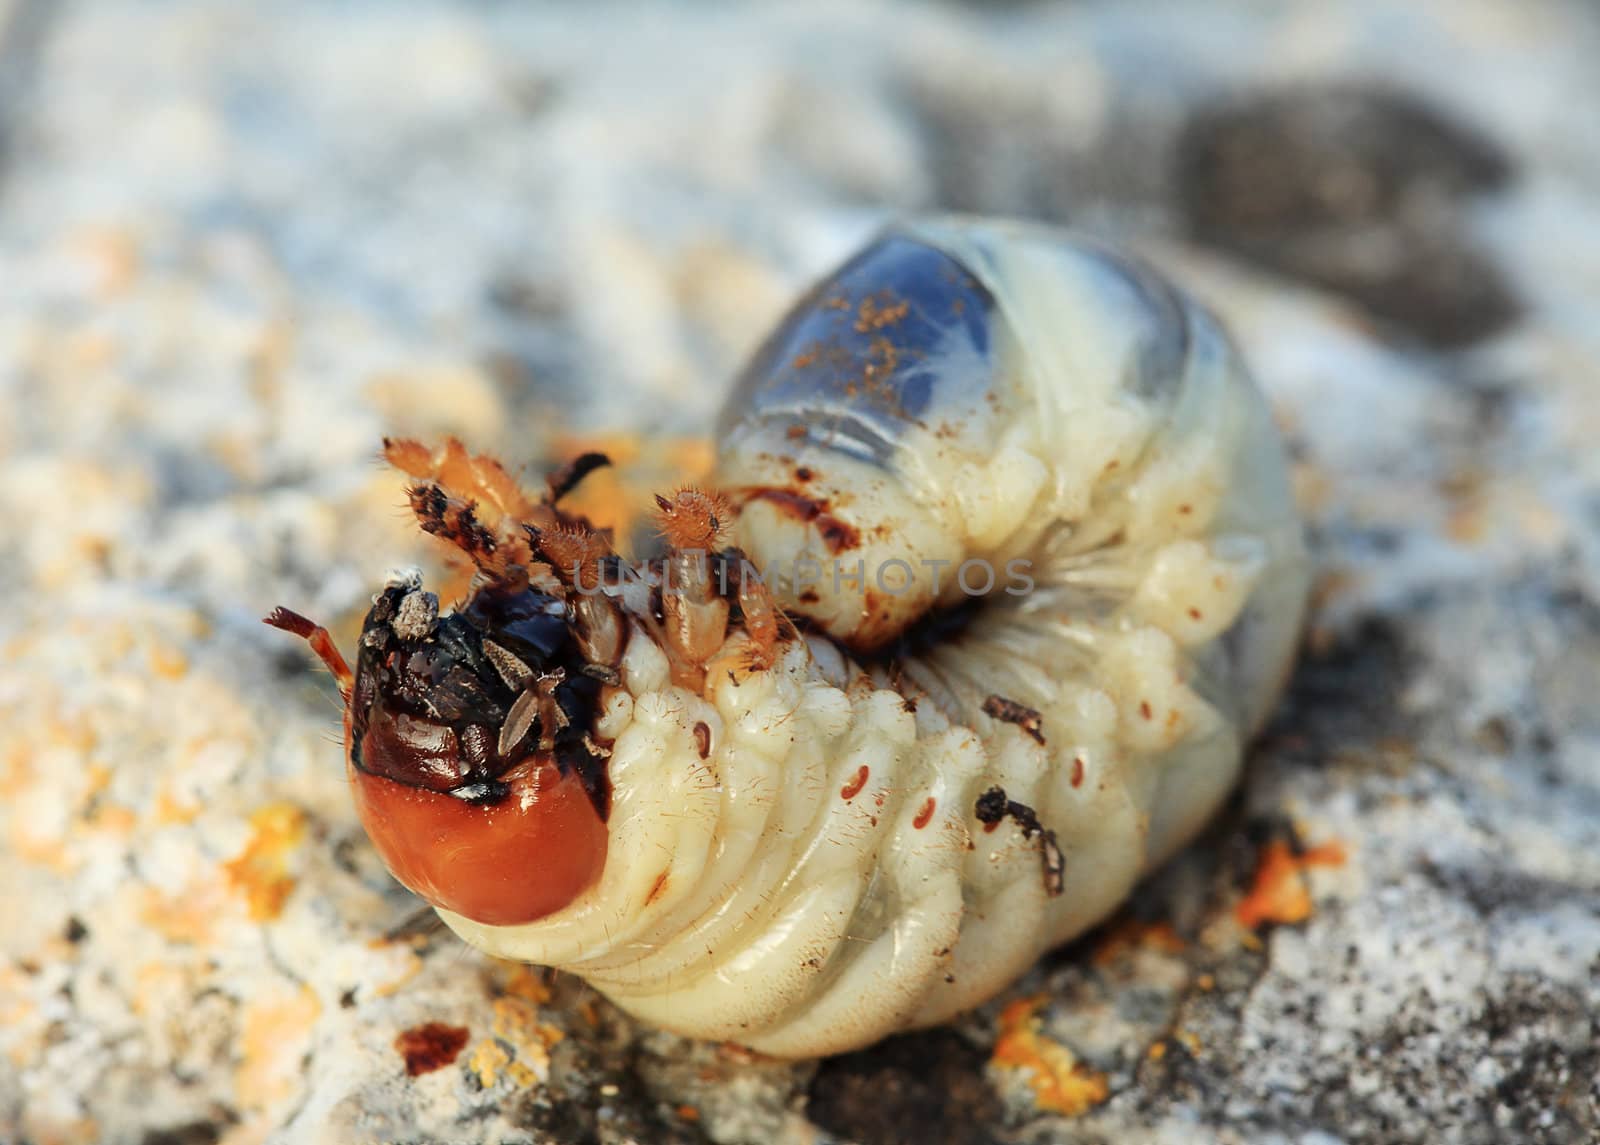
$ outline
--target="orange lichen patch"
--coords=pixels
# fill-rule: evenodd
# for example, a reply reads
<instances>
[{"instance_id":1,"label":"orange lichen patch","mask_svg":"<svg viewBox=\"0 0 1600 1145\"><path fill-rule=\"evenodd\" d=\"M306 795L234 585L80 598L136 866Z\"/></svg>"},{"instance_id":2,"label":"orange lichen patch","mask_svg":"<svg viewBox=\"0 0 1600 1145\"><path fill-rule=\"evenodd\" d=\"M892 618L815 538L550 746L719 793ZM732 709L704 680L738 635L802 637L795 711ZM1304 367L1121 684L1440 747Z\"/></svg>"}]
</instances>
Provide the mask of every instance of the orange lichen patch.
<instances>
[{"instance_id":1,"label":"orange lichen patch","mask_svg":"<svg viewBox=\"0 0 1600 1145\"><path fill-rule=\"evenodd\" d=\"M1005 1007L999 1018L1000 1033L991 1056L991 1064L1002 1069L1016 1070L1025 1075L1038 1109L1067 1116L1078 1116L1107 1099L1110 1092L1105 1076L1081 1063L1070 1049L1043 1034L1037 1013L1047 1000L1044 996L1014 1001Z\"/></svg>"},{"instance_id":2,"label":"orange lichen patch","mask_svg":"<svg viewBox=\"0 0 1600 1145\"><path fill-rule=\"evenodd\" d=\"M231 886L245 893L251 919L259 923L277 918L296 883L287 873L289 855L305 836L306 814L293 804L278 802L261 807L250 817L254 835L240 856L223 865Z\"/></svg>"},{"instance_id":3,"label":"orange lichen patch","mask_svg":"<svg viewBox=\"0 0 1600 1145\"><path fill-rule=\"evenodd\" d=\"M119 835L126 835L132 832L138 821L138 815L127 806L106 801L101 798L110 785L113 777L112 769L99 763L86 768L84 790L78 802L78 813L91 828Z\"/></svg>"},{"instance_id":4,"label":"orange lichen patch","mask_svg":"<svg viewBox=\"0 0 1600 1145\"><path fill-rule=\"evenodd\" d=\"M147 650L147 659L152 673L159 677L170 680L182 678L189 671L189 664L187 659L179 648L165 643L154 643Z\"/></svg>"},{"instance_id":5,"label":"orange lichen patch","mask_svg":"<svg viewBox=\"0 0 1600 1145\"><path fill-rule=\"evenodd\" d=\"M0 1028L6 1032L7 1056L18 1069L34 1064L43 1049L45 1035L51 1020L41 1010L35 995L37 987L34 979L8 960L0 960Z\"/></svg>"},{"instance_id":6,"label":"orange lichen patch","mask_svg":"<svg viewBox=\"0 0 1600 1145\"><path fill-rule=\"evenodd\" d=\"M1093 952L1092 959L1096 966L1106 966L1137 950L1149 950L1164 954L1181 955L1187 945L1168 922L1147 923L1129 917L1112 926Z\"/></svg>"},{"instance_id":7,"label":"orange lichen patch","mask_svg":"<svg viewBox=\"0 0 1600 1145\"><path fill-rule=\"evenodd\" d=\"M565 1037L561 1030L538 1020L536 1007L519 997L507 997L496 1000L493 1006L492 1037L475 1045L466 1066L484 1088L492 1087L503 1074L515 1086L528 1086L547 1080L550 1064L549 1049Z\"/></svg>"},{"instance_id":8,"label":"orange lichen patch","mask_svg":"<svg viewBox=\"0 0 1600 1145\"><path fill-rule=\"evenodd\" d=\"M701 1119L701 1114L698 1108L692 1105L682 1104L676 1107L676 1114L681 1120L692 1123L698 1123Z\"/></svg>"},{"instance_id":9,"label":"orange lichen patch","mask_svg":"<svg viewBox=\"0 0 1600 1145\"><path fill-rule=\"evenodd\" d=\"M577 1011L589 1027L594 1028L600 1025L601 1018L598 1006L593 998L585 998L577 1005Z\"/></svg>"},{"instance_id":10,"label":"orange lichen patch","mask_svg":"<svg viewBox=\"0 0 1600 1145\"><path fill-rule=\"evenodd\" d=\"M48 820L36 820L28 815L13 811L9 843L11 851L21 859L63 874L70 874L76 871L81 861L68 847L59 829L49 824Z\"/></svg>"},{"instance_id":11,"label":"orange lichen patch","mask_svg":"<svg viewBox=\"0 0 1600 1145\"><path fill-rule=\"evenodd\" d=\"M95 807L88 816L88 822L94 828L111 834L125 837L132 834L138 823L138 816L131 808L118 804L102 804Z\"/></svg>"},{"instance_id":12,"label":"orange lichen patch","mask_svg":"<svg viewBox=\"0 0 1600 1145\"><path fill-rule=\"evenodd\" d=\"M678 438L648 439L636 434L609 434L559 437L553 445L552 456L562 463L594 451L608 456L613 465L593 472L561 500L562 510L587 519L595 528L612 531L619 554L631 556L631 540L655 509L654 494L661 489L704 482L713 468L714 454L710 441L703 438Z\"/></svg>"},{"instance_id":13,"label":"orange lichen patch","mask_svg":"<svg viewBox=\"0 0 1600 1145\"><path fill-rule=\"evenodd\" d=\"M394 1048L402 1057L407 1076L414 1077L437 1071L453 1063L464 1048L471 1034L467 1027L453 1026L438 1022L429 1022L402 1031L395 1039Z\"/></svg>"},{"instance_id":14,"label":"orange lichen patch","mask_svg":"<svg viewBox=\"0 0 1600 1145\"><path fill-rule=\"evenodd\" d=\"M238 1044L239 1062L234 1078L236 1098L240 1106L248 1109L270 1107L293 1097L303 1084L302 1061L310 1046L315 1024L323 1010L315 994L307 987L256 997L244 1007Z\"/></svg>"},{"instance_id":15,"label":"orange lichen patch","mask_svg":"<svg viewBox=\"0 0 1600 1145\"><path fill-rule=\"evenodd\" d=\"M480 1041L473 1049L466 1062L466 1069L474 1075L480 1086L485 1089L491 1088L497 1081L501 1070L511 1063L512 1058L505 1048L492 1038Z\"/></svg>"},{"instance_id":16,"label":"orange lichen patch","mask_svg":"<svg viewBox=\"0 0 1600 1145\"><path fill-rule=\"evenodd\" d=\"M377 997L393 996L421 973L424 963L415 950L387 944L387 952L391 957L398 956L399 965L394 975L381 982L372 988L372 994Z\"/></svg>"},{"instance_id":17,"label":"orange lichen patch","mask_svg":"<svg viewBox=\"0 0 1600 1145\"><path fill-rule=\"evenodd\" d=\"M1340 866L1346 861L1346 853L1340 842L1329 842L1296 855L1286 840L1274 839L1263 848L1251 889L1235 908L1235 917L1242 926L1253 930L1267 923L1292 924L1304 921L1312 915L1312 903L1304 875L1306 869L1313 866Z\"/></svg>"},{"instance_id":18,"label":"orange lichen patch","mask_svg":"<svg viewBox=\"0 0 1600 1145\"><path fill-rule=\"evenodd\" d=\"M186 957L175 957L170 952L160 960L143 963L134 971L130 1005L136 1015L174 1015L182 1013L187 1003L203 986L202 980L210 977L204 959L197 951Z\"/></svg>"},{"instance_id":19,"label":"orange lichen patch","mask_svg":"<svg viewBox=\"0 0 1600 1145\"><path fill-rule=\"evenodd\" d=\"M141 920L170 942L203 945L212 942L218 921L225 916L231 903L225 884L220 877L208 876L193 881L176 894L166 894L154 887L146 888L140 911Z\"/></svg>"},{"instance_id":20,"label":"orange lichen patch","mask_svg":"<svg viewBox=\"0 0 1600 1145\"><path fill-rule=\"evenodd\" d=\"M203 809L202 805L197 802L183 799L170 790L170 785L165 784L157 794L154 806L155 821L159 824L166 825L188 824L194 821Z\"/></svg>"},{"instance_id":21,"label":"orange lichen patch","mask_svg":"<svg viewBox=\"0 0 1600 1145\"><path fill-rule=\"evenodd\" d=\"M66 246L71 255L87 268L93 276L94 288L102 294L115 294L126 290L138 277L141 260L137 238L129 231L118 227L94 225L85 227L68 236Z\"/></svg>"},{"instance_id":22,"label":"orange lichen patch","mask_svg":"<svg viewBox=\"0 0 1600 1145\"><path fill-rule=\"evenodd\" d=\"M548 1060L538 1069L533 1068L519 1060L511 1062L506 1071L506 1075L515 1086L526 1087L541 1083L548 1075Z\"/></svg>"},{"instance_id":23,"label":"orange lichen patch","mask_svg":"<svg viewBox=\"0 0 1600 1145\"><path fill-rule=\"evenodd\" d=\"M92 764L85 770L85 791L83 801L87 802L102 793L109 785L113 777L112 769L102 764Z\"/></svg>"},{"instance_id":24,"label":"orange lichen patch","mask_svg":"<svg viewBox=\"0 0 1600 1145\"><path fill-rule=\"evenodd\" d=\"M13 745L0 760L0 797L12 800L34 781L34 770L27 751L20 745Z\"/></svg>"},{"instance_id":25,"label":"orange lichen patch","mask_svg":"<svg viewBox=\"0 0 1600 1145\"><path fill-rule=\"evenodd\" d=\"M504 996L493 1003L492 1032L519 1050L534 1046L547 1048L563 1039L564 1035L559 1029L539 1021L537 1008L521 998Z\"/></svg>"},{"instance_id":26,"label":"orange lichen patch","mask_svg":"<svg viewBox=\"0 0 1600 1145\"><path fill-rule=\"evenodd\" d=\"M551 1000L552 995L544 973L541 969L520 963L513 963L512 972L504 987L505 994L520 998L536 1006L544 1005Z\"/></svg>"},{"instance_id":27,"label":"orange lichen patch","mask_svg":"<svg viewBox=\"0 0 1600 1145\"><path fill-rule=\"evenodd\" d=\"M93 1118L78 1116L57 1116L54 1111L29 1108L23 1112L20 1128L23 1140L35 1145L89 1145L106 1140L104 1132Z\"/></svg>"}]
</instances>

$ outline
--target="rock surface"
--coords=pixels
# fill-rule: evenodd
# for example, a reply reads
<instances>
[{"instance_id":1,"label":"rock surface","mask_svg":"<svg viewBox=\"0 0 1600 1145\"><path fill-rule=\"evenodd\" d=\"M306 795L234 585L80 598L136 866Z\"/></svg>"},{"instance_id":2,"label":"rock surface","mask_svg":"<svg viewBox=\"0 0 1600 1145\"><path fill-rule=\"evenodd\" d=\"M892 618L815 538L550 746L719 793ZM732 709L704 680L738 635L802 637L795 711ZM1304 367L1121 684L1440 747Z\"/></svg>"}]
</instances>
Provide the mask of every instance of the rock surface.
<instances>
[{"instance_id":1,"label":"rock surface","mask_svg":"<svg viewBox=\"0 0 1600 1145\"><path fill-rule=\"evenodd\" d=\"M1600 1129L1600 120L1600 15L1583 3L1101 4L724 6L140 3L0 0L0 572L13 590L0 633L0 1140L21 1142L742 1141L1583 1142ZM258 617L280 602L351 628L388 566L437 562L401 513L401 481L374 460L383 434L457 435L537 469L595 435L667 434L663 472L693 456L732 369L796 289L893 213L944 208L1066 219L1142 248L1210 301L1235 330L1290 434L1321 577L1304 661L1230 811L1101 931L1045 960L1004 997L952 1027L820 1064L782 1065L636 1028L577 983L486 960L425 925L367 847L342 787L332 687Z\"/></svg>"}]
</instances>

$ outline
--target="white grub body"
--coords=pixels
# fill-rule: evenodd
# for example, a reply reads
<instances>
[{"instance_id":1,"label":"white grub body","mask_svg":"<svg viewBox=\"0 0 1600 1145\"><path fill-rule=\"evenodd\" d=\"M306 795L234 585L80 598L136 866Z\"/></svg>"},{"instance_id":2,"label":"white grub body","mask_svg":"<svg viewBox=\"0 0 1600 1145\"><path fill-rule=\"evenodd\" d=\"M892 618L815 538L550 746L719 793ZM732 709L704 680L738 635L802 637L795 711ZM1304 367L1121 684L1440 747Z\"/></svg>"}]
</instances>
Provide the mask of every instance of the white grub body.
<instances>
[{"instance_id":1,"label":"white grub body","mask_svg":"<svg viewBox=\"0 0 1600 1145\"><path fill-rule=\"evenodd\" d=\"M952 220L895 229L802 302L748 370L719 427L719 484L741 507L736 539L758 567L780 573L800 556L867 563L869 584L778 585L780 600L825 632L786 642L773 666L739 680L713 670L702 695L672 685L663 653L635 627L598 731L614 741L608 859L600 881L567 909L533 924L494 928L445 914L464 939L496 955L559 967L587 979L625 1010L670 1030L786 1056L828 1055L948 1018L992 996L1048 950L1108 916L1139 878L1198 831L1236 780L1244 744L1272 707L1296 646L1308 572L1282 450L1268 411L1215 322L1141 266L1055 231ZM1001 574L963 629L899 655L859 660L840 648L879 646L927 610L962 602L953 570L977 557ZM822 379L800 368L829 309L878 349L863 377ZM991 828L976 817L978 796L997 785L1053 832L1064 864L1059 889L1045 877L1041 839L1010 817ZM971 275L951 294L867 290L907 253ZM950 561L939 589L923 578L897 592L872 591L873 570L890 559ZM843 555L816 519L790 513L772 489L810 498L859 542ZM1041 739L982 712L991 695L1039 712ZM977 346L930 307L960 312L974 289L986 302ZM1025 558L1032 591L1008 594L1005 566ZM873 340L899 322L932 319L885 350Z\"/></svg>"}]
</instances>

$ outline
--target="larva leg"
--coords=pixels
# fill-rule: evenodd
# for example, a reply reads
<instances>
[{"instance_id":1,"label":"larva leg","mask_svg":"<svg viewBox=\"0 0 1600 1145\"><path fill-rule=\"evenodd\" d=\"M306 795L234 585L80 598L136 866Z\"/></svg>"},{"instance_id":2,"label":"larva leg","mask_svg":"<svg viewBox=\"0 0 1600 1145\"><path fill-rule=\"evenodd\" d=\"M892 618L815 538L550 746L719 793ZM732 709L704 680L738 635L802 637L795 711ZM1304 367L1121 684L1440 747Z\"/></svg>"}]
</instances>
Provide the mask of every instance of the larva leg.
<instances>
[{"instance_id":1,"label":"larva leg","mask_svg":"<svg viewBox=\"0 0 1600 1145\"><path fill-rule=\"evenodd\" d=\"M713 561L731 516L731 507L723 497L685 487L670 497L657 496L658 523L671 548L663 566L662 603L663 623L669 651L679 680L696 688L703 682L705 665L717 654L726 639L729 603L719 591Z\"/></svg>"},{"instance_id":2,"label":"larva leg","mask_svg":"<svg viewBox=\"0 0 1600 1145\"><path fill-rule=\"evenodd\" d=\"M499 461L487 455L471 455L457 438L448 437L436 452L414 439L385 439L382 452L388 462L412 477L439 485L452 497L481 506L494 525L504 518L514 521L533 521L539 517L538 504L526 494Z\"/></svg>"},{"instance_id":3,"label":"larva leg","mask_svg":"<svg viewBox=\"0 0 1600 1145\"><path fill-rule=\"evenodd\" d=\"M409 492L410 507L424 531L454 545L482 571L489 573L502 573L512 564L528 564L529 555L526 543L516 536L507 537L478 519L475 503L450 496L437 484L425 483L413 487Z\"/></svg>"},{"instance_id":4,"label":"larva leg","mask_svg":"<svg viewBox=\"0 0 1600 1145\"><path fill-rule=\"evenodd\" d=\"M765 585L752 576L746 576L741 559L737 595L745 630L750 640L745 666L749 671L762 671L771 666L778 639L781 613Z\"/></svg>"}]
</instances>

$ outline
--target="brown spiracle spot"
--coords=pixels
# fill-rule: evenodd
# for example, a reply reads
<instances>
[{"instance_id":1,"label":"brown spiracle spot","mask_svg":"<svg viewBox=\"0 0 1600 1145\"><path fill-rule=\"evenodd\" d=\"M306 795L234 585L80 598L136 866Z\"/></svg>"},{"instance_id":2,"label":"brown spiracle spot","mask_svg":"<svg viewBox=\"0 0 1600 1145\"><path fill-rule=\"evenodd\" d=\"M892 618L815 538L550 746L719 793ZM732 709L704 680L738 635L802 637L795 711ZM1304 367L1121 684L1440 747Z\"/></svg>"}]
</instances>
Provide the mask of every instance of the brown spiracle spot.
<instances>
[{"instance_id":1,"label":"brown spiracle spot","mask_svg":"<svg viewBox=\"0 0 1600 1145\"><path fill-rule=\"evenodd\" d=\"M851 800L862 791L868 780L870 773L868 765L861 765L855 776L842 787L840 793L842 798L847 801Z\"/></svg>"},{"instance_id":2,"label":"brown spiracle spot","mask_svg":"<svg viewBox=\"0 0 1600 1145\"><path fill-rule=\"evenodd\" d=\"M670 871L664 869L655 879L646 897L645 903L647 906L654 903L666 890L669 880Z\"/></svg>"},{"instance_id":3,"label":"brown spiracle spot","mask_svg":"<svg viewBox=\"0 0 1600 1145\"><path fill-rule=\"evenodd\" d=\"M711 729L704 721L696 722L693 732L697 753L702 760L708 759L711 751Z\"/></svg>"},{"instance_id":4,"label":"brown spiracle spot","mask_svg":"<svg viewBox=\"0 0 1600 1145\"><path fill-rule=\"evenodd\" d=\"M930 795L925 801L913 821L912 825L915 830L923 830L931 820L936 807L936 799Z\"/></svg>"},{"instance_id":5,"label":"brown spiracle spot","mask_svg":"<svg viewBox=\"0 0 1600 1145\"><path fill-rule=\"evenodd\" d=\"M402 1056L407 1075L413 1077L433 1072L452 1064L459 1055L469 1039L469 1028L430 1022L403 1031L395 1038L394 1047Z\"/></svg>"}]
</instances>

